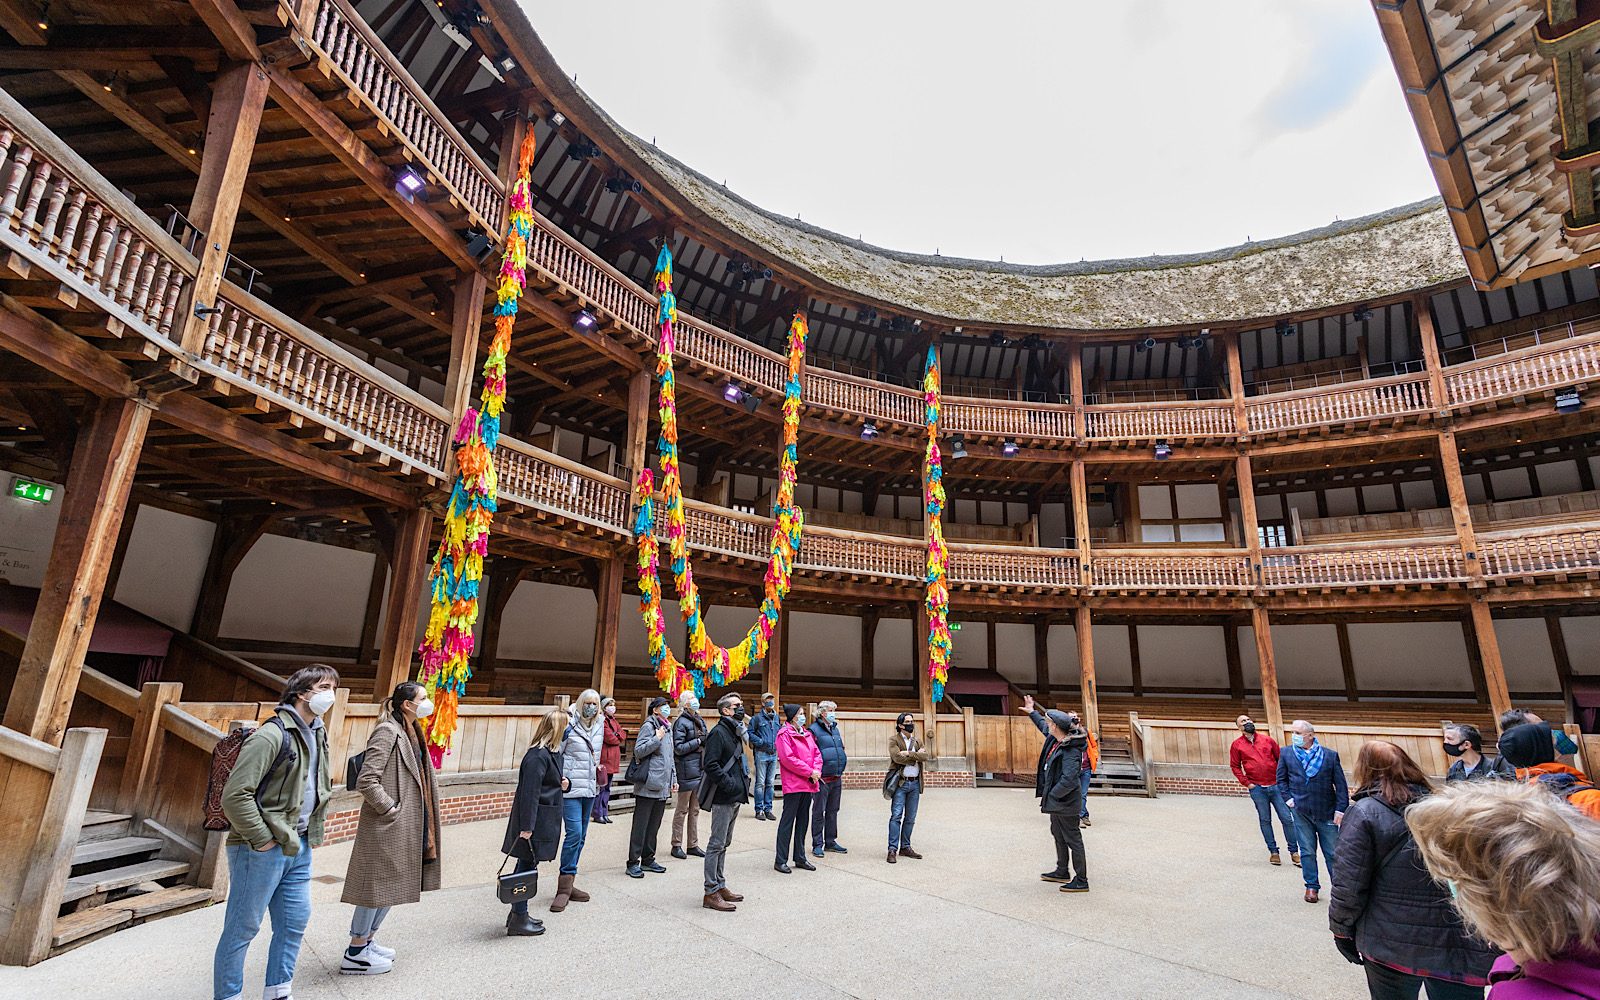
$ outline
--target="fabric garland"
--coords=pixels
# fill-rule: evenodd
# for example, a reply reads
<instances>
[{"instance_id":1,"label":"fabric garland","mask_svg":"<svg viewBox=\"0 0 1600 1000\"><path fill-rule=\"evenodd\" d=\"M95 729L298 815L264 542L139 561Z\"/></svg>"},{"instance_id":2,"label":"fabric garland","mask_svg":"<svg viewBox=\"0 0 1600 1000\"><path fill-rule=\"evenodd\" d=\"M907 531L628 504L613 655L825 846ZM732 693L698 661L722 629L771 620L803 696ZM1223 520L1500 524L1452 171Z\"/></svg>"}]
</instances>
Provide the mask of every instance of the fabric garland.
<instances>
[{"instance_id":1,"label":"fabric garland","mask_svg":"<svg viewBox=\"0 0 1600 1000\"><path fill-rule=\"evenodd\" d=\"M430 573L431 609L420 654L419 682L427 688L436 710L425 722L429 753L438 766L449 747L457 722L457 708L471 674L469 659L474 647L473 629L479 614L478 598L493 516L497 507L497 480L493 459L506 400L506 362L526 276L528 243L532 229L530 172L535 150L534 130L529 127L519 151L518 176L509 195L509 223L493 315L495 330L484 366L480 409L468 407L453 437L457 473L444 518L443 534Z\"/></svg>"},{"instance_id":2,"label":"fabric garland","mask_svg":"<svg viewBox=\"0 0 1600 1000\"><path fill-rule=\"evenodd\" d=\"M635 487L635 526L641 614L645 625L650 659L660 687L674 698L689 688L703 698L707 682L721 687L741 679L765 655L787 593L803 527L803 513L794 503L802 372L808 328L804 316L797 311L789 327L788 369L782 413L783 441L763 597L756 620L741 641L729 649L714 644L707 634L689 555L680 473L673 362L676 303L672 288L672 254L664 245L658 257L654 281L659 298L658 380L661 429L657 447L661 473L660 502L665 504L665 535L682 617L688 627L687 664L679 661L667 644L662 606L655 482L650 468L641 469Z\"/></svg>"},{"instance_id":3,"label":"fabric garland","mask_svg":"<svg viewBox=\"0 0 1600 1000\"><path fill-rule=\"evenodd\" d=\"M947 499L942 480L942 463L938 441L941 395L939 360L937 346L929 346L923 382L927 439L925 458L925 504L928 521L928 545L925 601L928 629L928 667L932 685L932 700L937 703L942 701L953 643L948 621L948 575L949 553L942 531L942 513Z\"/></svg>"}]
</instances>

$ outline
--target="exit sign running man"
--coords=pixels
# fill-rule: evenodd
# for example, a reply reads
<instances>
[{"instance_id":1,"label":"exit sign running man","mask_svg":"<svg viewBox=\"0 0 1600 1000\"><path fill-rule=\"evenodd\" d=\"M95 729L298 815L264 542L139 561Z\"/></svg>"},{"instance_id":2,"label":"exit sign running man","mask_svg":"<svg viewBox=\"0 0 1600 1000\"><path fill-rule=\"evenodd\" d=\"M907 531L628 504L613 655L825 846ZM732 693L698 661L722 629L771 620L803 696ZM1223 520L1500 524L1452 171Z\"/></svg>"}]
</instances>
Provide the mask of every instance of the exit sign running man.
<instances>
[{"instance_id":1,"label":"exit sign running man","mask_svg":"<svg viewBox=\"0 0 1600 1000\"><path fill-rule=\"evenodd\" d=\"M55 487L22 477L15 476L12 483L12 497L33 503L47 504L53 501Z\"/></svg>"}]
</instances>

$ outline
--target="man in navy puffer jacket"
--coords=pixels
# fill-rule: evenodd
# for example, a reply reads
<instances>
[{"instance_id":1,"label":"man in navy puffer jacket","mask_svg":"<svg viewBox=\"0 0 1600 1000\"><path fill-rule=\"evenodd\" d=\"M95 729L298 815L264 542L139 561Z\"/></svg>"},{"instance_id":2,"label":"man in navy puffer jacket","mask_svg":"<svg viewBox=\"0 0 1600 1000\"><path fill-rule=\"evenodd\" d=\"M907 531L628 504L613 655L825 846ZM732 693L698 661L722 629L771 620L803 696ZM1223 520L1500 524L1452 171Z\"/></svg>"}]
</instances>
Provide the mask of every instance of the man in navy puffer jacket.
<instances>
[{"instance_id":1,"label":"man in navy puffer jacket","mask_svg":"<svg viewBox=\"0 0 1600 1000\"><path fill-rule=\"evenodd\" d=\"M835 717L836 705L831 700L818 703L818 717L809 727L822 757L822 772L820 784L812 799L811 827L812 831L812 852L815 857L823 857L826 851L849 853L837 840L837 820L843 788L842 777L846 769L847 757L842 734Z\"/></svg>"}]
</instances>

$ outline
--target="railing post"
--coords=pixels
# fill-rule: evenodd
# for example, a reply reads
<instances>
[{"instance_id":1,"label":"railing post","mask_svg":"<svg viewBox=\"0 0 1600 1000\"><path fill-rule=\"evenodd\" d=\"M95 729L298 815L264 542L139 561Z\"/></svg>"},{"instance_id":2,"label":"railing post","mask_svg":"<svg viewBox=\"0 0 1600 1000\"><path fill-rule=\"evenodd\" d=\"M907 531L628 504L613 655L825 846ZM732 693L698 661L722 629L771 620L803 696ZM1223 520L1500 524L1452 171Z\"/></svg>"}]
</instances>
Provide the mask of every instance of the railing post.
<instances>
[{"instance_id":1,"label":"railing post","mask_svg":"<svg viewBox=\"0 0 1600 1000\"><path fill-rule=\"evenodd\" d=\"M161 761L162 735L161 717L164 706L181 702L182 684L175 682L148 682L141 690L116 801L116 809L142 818L149 814L155 784Z\"/></svg>"}]
</instances>

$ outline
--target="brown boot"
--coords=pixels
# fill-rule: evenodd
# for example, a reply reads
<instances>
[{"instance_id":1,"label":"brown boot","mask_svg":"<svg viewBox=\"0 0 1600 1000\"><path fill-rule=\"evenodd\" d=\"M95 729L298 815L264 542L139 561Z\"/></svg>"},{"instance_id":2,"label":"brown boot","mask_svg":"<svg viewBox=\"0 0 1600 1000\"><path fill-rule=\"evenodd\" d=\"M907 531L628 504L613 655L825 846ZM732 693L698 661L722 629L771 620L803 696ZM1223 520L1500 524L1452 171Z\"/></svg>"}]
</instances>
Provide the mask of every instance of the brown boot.
<instances>
[{"instance_id":1,"label":"brown boot","mask_svg":"<svg viewBox=\"0 0 1600 1000\"><path fill-rule=\"evenodd\" d=\"M717 890L717 893L723 900L731 903L735 903L743 901L745 897L741 894L734 893L725 887Z\"/></svg>"},{"instance_id":2,"label":"brown boot","mask_svg":"<svg viewBox=\"0 0 1600 1000\"><path fill-rule=\"evenodd\" d=\"M550 905L550 912L557 913L562 912L566 907L571 895L571 887L575 876L561 873L558 878L558 887L557 892Z\"/></svg>"},{"instance_id":3,"label":"brown boot","mask_svg":"<svg viewBox=\"0 0 1600 1000\"><path fill-rule=\"evenodd\" d=\"M568 890L571 902L586 902L590 901L591 895L575 886L575 874L569 881Z\"/></svg>"},{"instance_id":4,"label":"brown boot","mask_svg":"<svg viewBox=\"0 0 1600 1000\"><path fill-rule=\"evenodd\" d=\"M886 862L892 864L897 863L897 851L892 848L887 851Z\"/></svg>"},{"instance_id":5,"label":"brown boot","mask_svg":"<svg viewBox=\"0 0 1600 1000\"><path fill-rule=\"evenodd\" d=\"M727 912L731 912L736 910L736 906L732 903L725 900L717 893L704 894L703 901L703 907L710 909Z\"/></svg>"}]
</instances>

